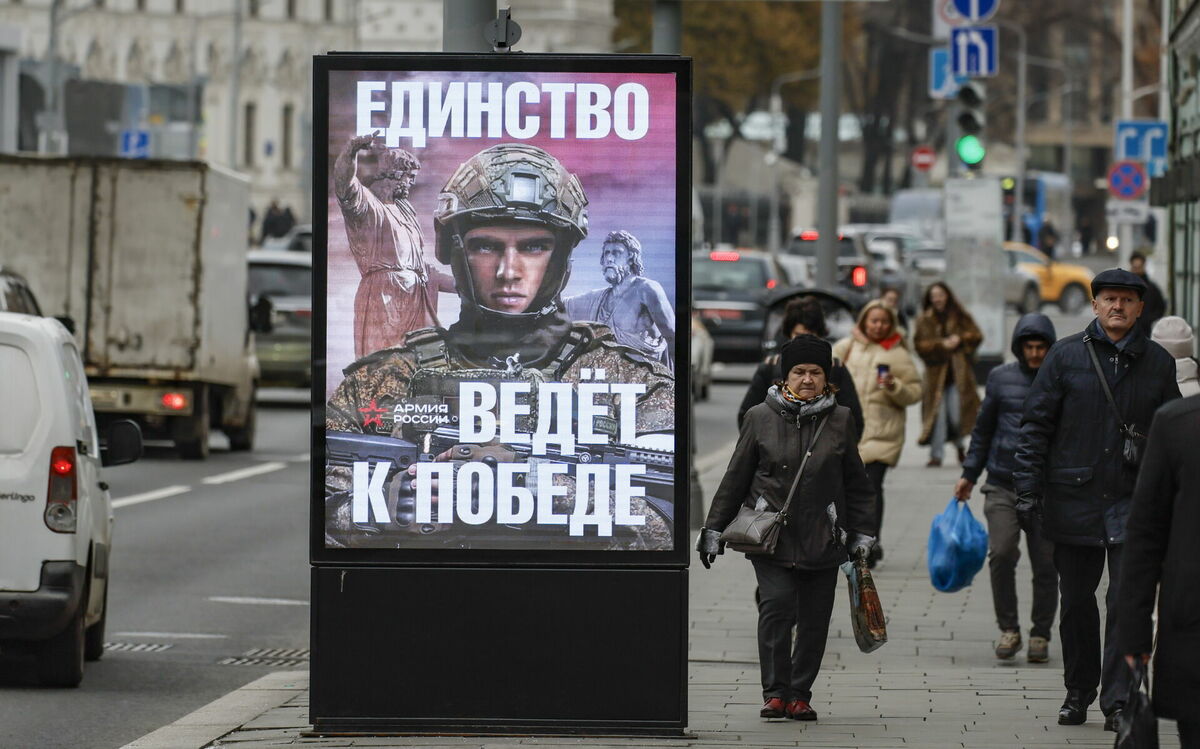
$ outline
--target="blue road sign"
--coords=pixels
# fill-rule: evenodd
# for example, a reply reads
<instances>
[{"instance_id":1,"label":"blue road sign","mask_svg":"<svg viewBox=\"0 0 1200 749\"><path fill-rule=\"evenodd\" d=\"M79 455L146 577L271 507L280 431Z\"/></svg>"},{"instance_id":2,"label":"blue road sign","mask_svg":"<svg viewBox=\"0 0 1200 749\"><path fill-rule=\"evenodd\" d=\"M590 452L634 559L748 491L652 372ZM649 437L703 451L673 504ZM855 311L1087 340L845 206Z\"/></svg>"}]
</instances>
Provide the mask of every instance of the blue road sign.
<instances>
[{"instance_id":1,"label":"blue road sign","mask_svg":"<svg viewBox=\"0 0 1200 749\"><path fill-rule=\"evenodd\" d=\"M989 77L995 75L998 69L998 34L995 26L977 26L952 29L950 38L951 68L954 75L969 77Z\"/></svg>"},{"instance_id":2,"label":"blue road sign","mask_svg":"<svg viewBox=\"0 0 1200 749\"><path fill-rule=\"evenodd\" d=\"M956 11L963 17L973 22L989 19L996 11L999 4L999 0L953 0L953 5Z\"/></svg>"},{"instance_id":3,"label":"blue road sign","mask_svg":"<svg viewBox=\"0 0 1200 749\"><path fill-rule=\"evenodd\" d=\"M1108 174L1109 193L1115 198L1125 200L1136 200L1143 196L1149 185L1149 179L1142 165L1135 161L1126 160L1114 163L1110 168Z\"/></svg>"},{"instance_id":4,"label":"blue road sign","mask_svg":"<svg viewBox=\"0 0 1200 749\"><path fill-rule=\"evenodd\" d=\"M1118 120L1115 126L1114 159L1118 161L1129 160L1145 162L1150 177L1160 177L1166 172L1168 129L1167 122L1158 120Z\"/></svg>"},{"instance_id":5,"label":"blue road sign","mask_svg":"<svg viewBox=\"0 0 1200 749\"><path fill-rule=\"evenodd\" d=\"M950 52L948 48L942 47L934 47L929 50L929 97L936 99L952 99L957 95L959 87L966 78L951 75L950 64Z\"/></svg>"},{"instance_id":6,"label":"blue road sign","mask_svg":"<svg viewBox=\"0 0 1200 749\"><path fill-rule=\"evenodd\" d=\"M125 158L146 159L150 157L150 133L146 130L125 130L120 132L120 156Z\"/></svg>"}]
</instances>

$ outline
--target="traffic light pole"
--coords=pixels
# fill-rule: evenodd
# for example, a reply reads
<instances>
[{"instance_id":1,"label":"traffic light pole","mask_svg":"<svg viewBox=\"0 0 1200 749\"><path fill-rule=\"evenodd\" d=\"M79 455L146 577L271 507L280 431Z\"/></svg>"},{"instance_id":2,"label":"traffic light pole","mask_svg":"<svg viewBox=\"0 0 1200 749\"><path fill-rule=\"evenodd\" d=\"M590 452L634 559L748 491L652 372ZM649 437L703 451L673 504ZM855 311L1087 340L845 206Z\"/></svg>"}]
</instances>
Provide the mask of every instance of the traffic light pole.
<instances>
[{"instance_id":1,"label":"traffic light pole","mask_svg":"<svg viewBox=\"0 0 1200 749\"><path fill-rule=\"evenodd\" d=\"M1017 76L1015 154L1016 160L1015 191L1011 221L1011 241L1022 241L1023 236L1022 227L1024 204L1024 189L1026 165L1026 129L1027 101L1026 86L1028 58L1027 53L1027 38L1024 29L1017 23L1002 20L997 23L1018 36L1018 63ZM1036 237L1031 237L1031 243L1036 244Z\"/></svg>"},{"instance_id":2,"label":"traffic light pole","mask_svg":"<svg viewBox=\"0 0 1200 749\"><path fill-rule=\"evenodd\" d=\"M838 130L840 115L842 8L843 3L838 0L824 0L822 7L822 25L820 67L821 84L820 91L821 130L819 156L817 275L817 287L826 290L834 290L836 283L838 197Z\"/></svg>"}]
</instances>

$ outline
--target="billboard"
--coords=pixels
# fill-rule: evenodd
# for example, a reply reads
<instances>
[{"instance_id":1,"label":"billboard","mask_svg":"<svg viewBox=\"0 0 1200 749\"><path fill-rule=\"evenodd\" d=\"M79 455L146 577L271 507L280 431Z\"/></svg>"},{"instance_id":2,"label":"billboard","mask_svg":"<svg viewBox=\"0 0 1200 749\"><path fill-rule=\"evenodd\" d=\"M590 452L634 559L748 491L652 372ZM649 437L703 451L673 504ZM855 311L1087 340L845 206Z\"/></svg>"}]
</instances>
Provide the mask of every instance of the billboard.
<instances>
[{"instance_id":1,"label":"billboard","mask_svg":"<svg viewBox=\"0 0 1200 749\"><path fill-rule=\"evenodd\" d=\"M315 273L314 408L314 560L479 559L481 554L513 559L602 558L609 552L651 552L670 559L686 553L686 428L688 341L688 209L687 69L682 61L637 57L347 55L317 58L314 226Z\"/></svg>"}]
</instances>

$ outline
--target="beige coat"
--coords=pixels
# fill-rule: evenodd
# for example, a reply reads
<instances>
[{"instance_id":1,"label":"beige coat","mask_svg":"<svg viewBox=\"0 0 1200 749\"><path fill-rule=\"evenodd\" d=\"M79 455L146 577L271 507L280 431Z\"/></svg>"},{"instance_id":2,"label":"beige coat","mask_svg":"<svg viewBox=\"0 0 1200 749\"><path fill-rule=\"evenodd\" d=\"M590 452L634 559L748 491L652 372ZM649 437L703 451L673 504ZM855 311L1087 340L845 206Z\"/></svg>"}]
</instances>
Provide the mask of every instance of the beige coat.
<instances>
[{"instance_id":1,"label":"beige coat","mask_svg":"<svg viewBox=\"0 0 1200 749\"><path fill-rule=\"evenodd\" d=\"M898 341L889 348L874 342L864 344L848 336L834 345L834 355L842 361L852 377L861 401L864 415L864 430L858 446L863 463L882 462L895 467L902 452L905 436L906 407L920 401L922 394L922 384L914 360L902 341ZM879 388L877 384L877 366L887 364L896 383L891 391ZM859 319L860 328L868 310L883 306L872 301L863 310Z\"/></svg>"},{"instance_id":2,"label":"beige coat","mask_svg":"<svg viewBox=\"0 0 1200 749\"><path fill-rule=\"evenodd\" d=\"M972 318L966 311L960 316L942 320L931 310L926 310L917 321L914 342L917 353L925 363L925 388L922 405L923 428L917 444L926 445L930 442L945 390L948 371L953 368L953 380L959 395L958 433L947 435L952 440L965 439L972 432L981 403L973 370L974 353L984 337ZM962 342L953 352L949 352L942 346L942 339L957 334Z\"/></svg>"}]
</instances>

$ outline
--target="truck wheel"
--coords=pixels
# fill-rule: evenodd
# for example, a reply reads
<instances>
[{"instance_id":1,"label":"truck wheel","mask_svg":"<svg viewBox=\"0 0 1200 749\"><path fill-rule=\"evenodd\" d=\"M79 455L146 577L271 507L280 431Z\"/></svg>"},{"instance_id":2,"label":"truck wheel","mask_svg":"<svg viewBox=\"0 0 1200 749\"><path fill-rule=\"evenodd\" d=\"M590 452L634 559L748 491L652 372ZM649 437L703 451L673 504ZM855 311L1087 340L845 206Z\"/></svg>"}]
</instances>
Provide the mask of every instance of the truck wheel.
<instances>
[{"instance_id":1,"label":"truck wheel","mask_svg":"<svg viewBox=\"0 0 1200 749\"><path fill-rule=\"evenodd\" d=\"M37 651L37 669L39 680L42 685L52 687L77 687L82 679L85 647L84 622L84 609L87 603L81 603L79 609L63 631L55 636L38 644Z\"/></svg>"},{"instance_id":2,"label":"truck wheel","mask_svg":"<svg viewBox=\"0 0 1200 749\"><path fill-rule=\"evenodd\" d=\"M223 430L229 439L231 451L252 451L254 442L256 429L256 396L257 386L251 390L248 412L244 424L240 427L224 427Z\"/></svg>"},{"instance_id":3,"label":"truck wheel","mask_svg":"<svg viewBox=\"0 0 1200 749\"><path fill-rule=\"evenodd\" d=\"M84 660L89 661L97 661L102 657L104 650L107 611L108 585L106 580L101 616L98 621L86 629L84 637Z\"/></svg>"},{"instance_id":4,"label":"truck wheel","mask_svg":"<svg viewBox=\"0 0 1200 749\"><path fill-rule=\"evenodd\" d=\"M183 417L176 417L173 426L173 439L180 456L186 459L201 460L206 459L209 454L210 413L208 388L200 385L195 392L194 408L191 416Z\"/></svg>"}]
</instances>

